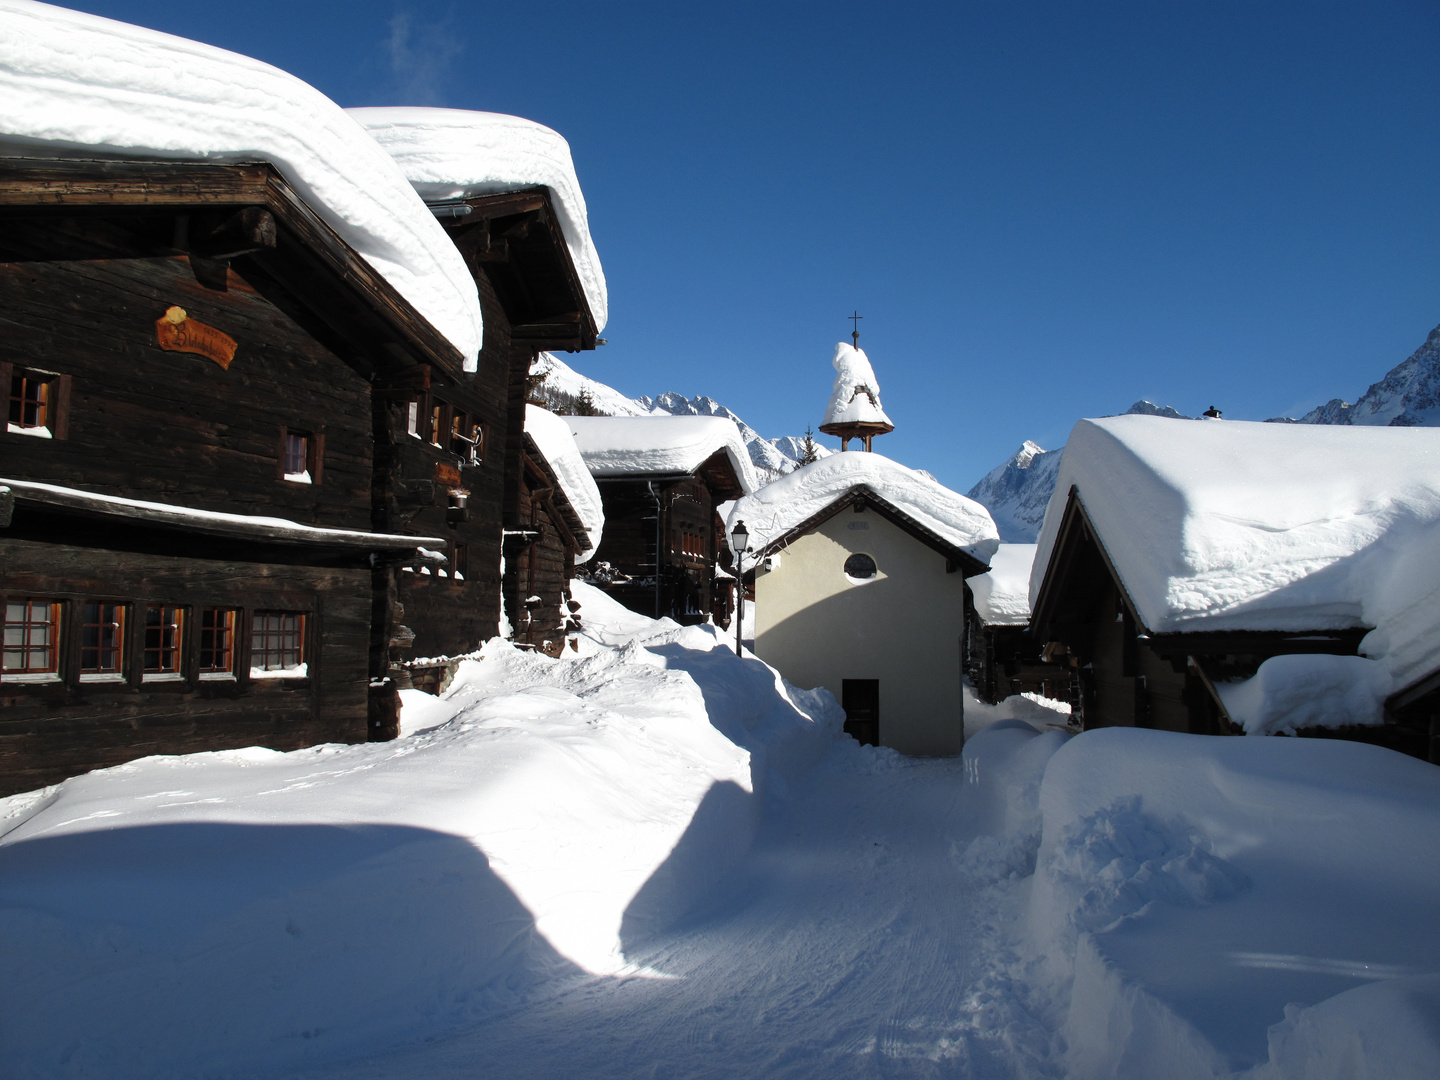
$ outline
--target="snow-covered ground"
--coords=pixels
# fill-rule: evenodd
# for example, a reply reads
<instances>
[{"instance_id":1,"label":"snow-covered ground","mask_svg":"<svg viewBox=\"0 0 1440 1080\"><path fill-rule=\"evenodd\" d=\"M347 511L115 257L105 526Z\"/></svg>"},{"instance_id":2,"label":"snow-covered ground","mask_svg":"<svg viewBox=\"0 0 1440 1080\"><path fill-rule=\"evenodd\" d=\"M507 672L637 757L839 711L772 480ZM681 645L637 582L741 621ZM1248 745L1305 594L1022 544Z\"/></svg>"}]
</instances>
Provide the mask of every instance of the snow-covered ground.
<instances>
[{"instance_id":1,"label":"snow-covered ground","mask_svg":"<svg viewBox=\"0 0 1440 1080\"><path fill-rule=\"evenodd\" d=\"M1440 771L1376 747L1324 740L1202 737L1117 729L1070 737L1053 702L1016 697L993 709L966 699L968 742L962 759L912 760L844 738L833 699L793 689L713 628L649 622L578 584L586 630L580 654L553 661L495 641L464 665L443 699L407 692L403 736L392 743L148 758L0 803L0 1074L9 1077L944 1077L1229 1077L1431 1076L1440 1057L1440 941L1433 933L1433 900L1440 892Z\"/></svg>"}]
</instances>

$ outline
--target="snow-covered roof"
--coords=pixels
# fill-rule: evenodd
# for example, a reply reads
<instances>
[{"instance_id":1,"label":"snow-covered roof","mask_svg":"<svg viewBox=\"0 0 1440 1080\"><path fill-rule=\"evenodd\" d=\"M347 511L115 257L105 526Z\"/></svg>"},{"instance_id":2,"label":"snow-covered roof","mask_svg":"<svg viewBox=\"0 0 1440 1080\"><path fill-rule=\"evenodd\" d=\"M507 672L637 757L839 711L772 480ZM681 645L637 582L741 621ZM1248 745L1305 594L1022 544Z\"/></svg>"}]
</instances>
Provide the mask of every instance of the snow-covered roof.
<instances>
[{"instance_id":1,"label":"snow-covered roof","mask_svg":"<svg viewBox=\"0 0 1440 1080\"><path fill-rule=\"evenodd\" d=\"M564 419L536 406L526 406L525 431L533 440L559 481L567 499L578 515L588 535L588 546L575 556L577 564L587 562L600 543L604 524L604 515L599 491L577 447L569 426Z\"/></svg>"},{"instance_id":2,"label":"snow-covered roof","mask_svg":"<svg viewBox=\"0 0 1440 1080\"><path fill-rule=\"evenodd\" d=\"M597 329L603 330L608 318L608 296L604 273L589 230L587 210L567 141L554 130L532 121L504 114L441 108L387 107L351 109L350 113L396 161L420 195L427 201L468 198L542 184L553 192L556 212Z\"/></svg>"},{"instance_id":3,"label":"snow-covered roof","mask_svg":"<svg viewBox=\"0 0 1440 1080\"><path fill-rule=\"evenodd\" d=\"M717 452L725 451L745 493L754 491L757 485L750 458L734 422L720 417L696 416L590 417L565 417L591 475L602 478L691 473Z\"/></svg>"},{"instance_id":4,"label":"snow-covered roof","mask_svg":"<svg viewBox=\"0 0 1440 1080\"><path fill-rule=\"evenodd\" d=\"M1001 543L990 561L990 572L968 579L973 595L976 612L985 623L994 626L1025 626L1030 622L1029 582L1037 545Z\"/></svg>"},{"instance_id":5,"label":"snow-covered roof","mask_svg":"<svg viewBox=\"0 0 1440 1080\"><path fill-rule=\"evenodd\" d=\"M880 404L880 388L865 352L851 345L842 342L837 344L833 362L836 374L831 397L823 419L823 425L851 423L891 423Z\"/></svg>"},{"instance_id":6,"label":"snow-covered roof","mask_svg":"<svg viewBox=\"0 0 1440 1080\"><path fill-rule=\"evenodd\" d=\"M340 107L305 82L258 60L178 37L95 16L24 0L0 0L0 155L15 157L120 157L228 163L265 160L281 171L300 197L458 349L472 371L482 342L482 320L475 284L458 251L391 158Z\"/></svg>"},{"instance_id":7,"label":"snow-covered roof","mask_svg":"<svg viewBox=\"0 0 1440 1080\"><path fill-rule=\"evenodd\" d=\"M218 535L237 536L269 543L304 544L365 550L409 550L424 547L443 549L448 542L442 538L317 527L273 517L221 512L107 495L61 486L22 480L0 478L0 492L8 491L17 500L88 513L139 520L154 526Z\"/></svg>"},{"instance_id":8,"label":"snow-covered roof","mask_svg":"<svg viewBox=\"0 0 1440 1080\"><path fill-rule=\"evenodd\" d=\"M1079 421L1070 435L1044 522L1031 579L1032 604L1044 579L1070 489L1073 485L1144 625L1153 632L1243 629L1297 631L1376 627L1362 642L1362 653L1383 661L1400 688L1440 666L1440 429L1265 424L1227 421L1178 421L1141 415Z\"/></svg>"},{"instance_id":9,"label":"snow-covered roof","mask_svg":"<svg viewBox=\"0 0 1440 1080\"><path fill-rule=\"evenodd\" d=\"M998 532L986 508L921 473L878 454L852 451L833 454L796 470L735 502L728 512L726 532L727 539L736 521L744 520L750 535L752 550L760 551L817 515L857 488L864 488L893 505L946 542L987 563L998 547Z\"/></svg>"}]
</instances>

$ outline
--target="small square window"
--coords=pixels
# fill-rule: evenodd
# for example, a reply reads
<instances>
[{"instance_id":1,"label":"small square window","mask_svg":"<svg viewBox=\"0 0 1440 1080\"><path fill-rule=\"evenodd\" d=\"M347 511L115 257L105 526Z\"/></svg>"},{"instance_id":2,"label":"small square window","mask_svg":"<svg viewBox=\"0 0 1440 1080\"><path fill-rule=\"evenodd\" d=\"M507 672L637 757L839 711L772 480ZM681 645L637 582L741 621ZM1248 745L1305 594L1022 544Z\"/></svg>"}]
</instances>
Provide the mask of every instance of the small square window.
<instances>
[{"instance_id":1,"label":"small square window","mask_svg":"<svg viewBox=\"0 0 1440 1080\"><path fill-rule=\"evenodd\" d=\"M86 600L82 607L80 680L84 682L95 681L124 681L125 657L126 605Z\"/></svg>"},{"instance_id":2,"label":"small square window","mask_svg":"<svg viewBox=\"0 0 1440 1080\"><path fill-rule=\"evenodd\" d=\"M304 480L309 481L308 467L309 459L309 434L290 430L286 436L285 463L284 467L287 479L300 479L300 474L304 474Z\"/></svg>"},{"instance_id":3,"label":"small square window","mask_svg":"<svg viewBox=\"0 0 1440 1080\"><path fill-rule=\"evenodd\" d=\"M63 422L69 377L8 364L0 364L0 384L8 387L6 432L48 438L64 438Z\"/></svg>"},{"instance_id":4,"label":"small square window","mask_svg":"<svg viewBox=\"0 0 1440 1080\"><path fill-rule=\"evenodd\" d=\"M147 605L145 614L143 664L143 679L151 681L183 679L184 609L166 605Z\"/></svg>"},{"instance_id":5,"label":"small square window","mask_svg":"<svg viewBox=\"0 0 1440 1080\"><path fill-rule=\"evenodd\" d=\"M272 611L257 611L253 617L250 678L302 678L308 675L305 646L306 614L298 612Z\"/></svg>"},{"instance_id":6,"label":"small square window","mask_svg":"<svg viewBox=\"0 0 1440 1080\"><path fill-rule=\"evenodd\" d=\"M298 429L285 427L281 429L278 449L277 472L280 478L290 482L306 484L316 484L320 482L323 465L324 435Z\"/></svg>"},{"instance_id":7,"label":"small square window","mask_svg":"<svg viewBox=\"0 0 1440 1080\"><path fill-rule=\"evenodd\" d=\"M214 607L208 607L201 610L199 669L199 677L203 680L234 679L235 639L238 612L234 609Z\"/></svg>"},{"instance_id":8,"label":"small square window","mask_svg":"<svg viewBox=\"0 0 1440 1080\"><path fill-rule=\"evenodd\" d=\"M9 599L5 605L5 618L3 632L3 656L0 660L0 675L11 681L46 681L58 677L61 604L57 601L37 598Z\"/></svg>"}]
</instances>

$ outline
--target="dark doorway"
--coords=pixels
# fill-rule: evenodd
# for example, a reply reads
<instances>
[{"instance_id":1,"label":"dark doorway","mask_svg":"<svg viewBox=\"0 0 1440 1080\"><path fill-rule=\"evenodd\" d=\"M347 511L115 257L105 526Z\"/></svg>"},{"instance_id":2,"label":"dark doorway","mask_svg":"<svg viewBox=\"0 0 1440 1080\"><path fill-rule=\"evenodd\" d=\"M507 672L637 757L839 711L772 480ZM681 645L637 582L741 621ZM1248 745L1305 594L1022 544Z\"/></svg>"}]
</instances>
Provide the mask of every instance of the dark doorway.
<instances>
[{"instance_id":1,"label":"dark doorway","mask_svg":"<svg viewBox=\"0 0 1440 1080\"><path fill-rule=\"evenodd\" d=\"M879 700L879 679L843 679L842 684L842 704L847 718L844 725L844 731L865 745L878 746Z\"/></svg>"}]
</instances>

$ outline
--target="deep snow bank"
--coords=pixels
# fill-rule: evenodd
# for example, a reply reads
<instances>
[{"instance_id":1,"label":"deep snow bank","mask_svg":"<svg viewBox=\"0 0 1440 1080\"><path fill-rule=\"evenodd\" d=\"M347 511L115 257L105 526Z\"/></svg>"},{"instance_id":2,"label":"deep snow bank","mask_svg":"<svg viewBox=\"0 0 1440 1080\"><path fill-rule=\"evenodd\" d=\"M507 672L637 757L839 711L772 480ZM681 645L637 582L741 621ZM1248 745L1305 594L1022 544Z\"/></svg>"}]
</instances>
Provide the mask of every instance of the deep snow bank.
<instances>
[{"instance_id":1,"label":"deep snow bank","mask_svg":"<svg viewBox=\"0 0 1440 1080\"><path fill-rule=\"evenodd\" d=\"M331 100L301 80L260 61L200 43L116 21L25 0L0 0L0 155L24 157L113 157L232 162L263 160L274 164L305 201L461 352L472 371L482 342L482 318L475 284L461 256L389 155Z\"/></svg>"},{"instance_id":2,"label":"deep snow bank","mask_svg":"<svg viewBox=\"0 0 1440 1080\"><path fill-rule=\"evenodd\" d=\"M1440 894L1440 769L1390 751L1350 742L1294 739L1226 739L1129 729L1101 729L1077 736L1050 758L1038 798L1044 824L1029 909L1031 948L1051 962L1050 978L1069 983L1066 1074L1083 1077L1212 1077L1257 1065L1265 1078L1344 1074L1418 1076L1413 1063L1440 1061L1440 1017L1433 975L1440 971L1440 940L1432 931L1434 898ZM1385 1071L1385 1062L1412 1063L1394 1073Z\"/></svg>"},{"instance_id":3,"label":"deep snow bank","mask_svg":"<svg viewBox=\"0 0 1440 1080\"><path fill-rule=\"evenodd\" d=\"M841 718L830 696L795 691L754 658L737 659L712 628L684 628L615 611L605 595L576 583L588 634L583 656L553 660L494 641L461 668L444 700L429 703L429 724L394 742L279 753L260 749L144 759L0 802L0 1072L7 1076L187 1076L288 1070L431 1037L513 1005L541 983L567 974L628 972L625 947L666 924L732 868L753 834L757 794L777 789L835 742Z\"/></svg>"}]
</instances>

